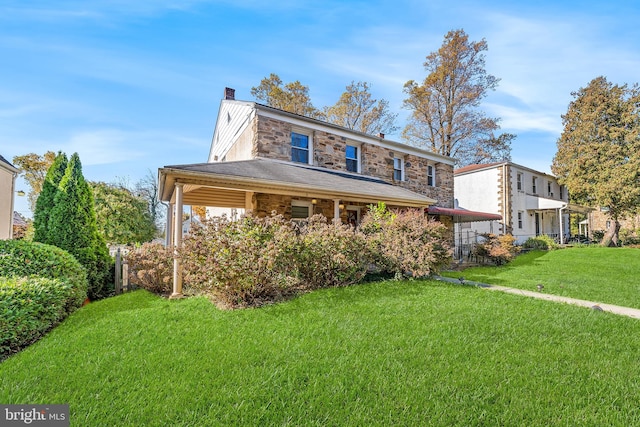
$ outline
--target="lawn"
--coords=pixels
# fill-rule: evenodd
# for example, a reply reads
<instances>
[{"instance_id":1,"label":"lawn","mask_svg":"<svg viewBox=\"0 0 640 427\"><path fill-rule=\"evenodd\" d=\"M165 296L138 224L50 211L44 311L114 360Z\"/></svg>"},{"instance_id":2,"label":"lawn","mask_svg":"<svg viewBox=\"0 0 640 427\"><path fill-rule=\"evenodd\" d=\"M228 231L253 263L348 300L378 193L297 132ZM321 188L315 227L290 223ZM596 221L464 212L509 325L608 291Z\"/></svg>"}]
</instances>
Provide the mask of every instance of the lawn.
<instances>
[{"instance_id":1,"label":"lawn","mask_svg":"<svg viewBox=\"0 0 640 427\"><path fill-rule=\"evenodd\" d=\"M73 426L225 426L229 425L340 426L387 425L425 426L640 425L640 321L578 307L431 281L391 281L317 291L278 305L238 311L220 311L203 297L170 302L142 290L90 304L74 314L37 344L0 363L0 403L70 403Z\"/></svg>"},{"instance_id":2,"label":"lawn","mask_svg":"<svg viewBox=\"0 0 640 427\"><path fill-rule=\"evenodd\" d=\"M640 308L640 248L609 248L594 246L570 248L546 252L536 251L520 255L513 261L505 266L473 267L460 272L443 272L444 277L463 277L468 280L535 291L537 284L543 284L545 293L636 308Z\"/></svg>"}]
</instances>

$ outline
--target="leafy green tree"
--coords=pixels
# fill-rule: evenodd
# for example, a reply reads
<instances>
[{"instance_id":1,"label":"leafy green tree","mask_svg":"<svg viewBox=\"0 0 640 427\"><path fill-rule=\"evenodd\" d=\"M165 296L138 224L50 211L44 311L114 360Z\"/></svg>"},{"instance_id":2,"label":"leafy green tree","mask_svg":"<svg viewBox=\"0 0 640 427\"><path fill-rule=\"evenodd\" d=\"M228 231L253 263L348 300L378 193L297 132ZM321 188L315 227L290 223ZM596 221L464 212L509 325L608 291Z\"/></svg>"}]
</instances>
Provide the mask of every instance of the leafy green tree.
<instances>
[{"instance_id":1,"label":"leafy green tree","mask_svg":"<svg viewBox=\"0 0 640 427\"><path fill-rule=\"evenodd\" d=\"M69 160L65 173L60 182L58 191L55 196L48 224L48 232L52 239L51 243L73 254L86 269L89 283L89 298L94 299L106 296L109 292L108 288L111 277L111 259L105 241L98 233L92 192L82 173L82 167L78 154L74 153Z\"/></svg>"},{"instance_id":2,"label":"leafy green tree","mask_svg":"<svg viewBox=\"0 0 640 427\"><path fill-rule=\"evenodd\" d=\"M125 187L99 182L90 184L93 191L95 206L97 231L110 243L127 244L147 242L153 239L157 233L154 221L148 209L147 201L135 195Z\"/></svg>"},{"instance_id":3,"label":"leafy green tree","mask_svg":"<svg viewBox=\"0 0 640 427\"><path fill-rule=\"evenodd\" d=\"M428 73L421 85L411 79L404 86L404 92L408 96L404 101L404 107L412 111L409 121L403 132L403 136L408 143L454 158L461 167L477 161L479 153L483 159L496 153L503 158L505 150L509 152L511 138L497 137L493 133L499 129L499 119L487 117L479 108L481 100L498 85L499 79L486 73L484 52L488 49L487 41L472 42L463 29L448 31L440 50L428 54L424 66Z\"/></svg>"},{"instance_id":4,"label":"leafy green tree","mask_svg":"<svg viewBox=\"0 0 640 427\"><path fill-rule=\"evenodd\" d=\"M35 204L33 225L34 229L33 241L49 244L53 244L53 239L50 234L49 223L52 209L53 211L55 197L59 190L59 185L65 173L67 167L68 161L66 154L59 152L55 157L47 171ZM34 153L21 157L25 158L36 155ZM36 190L32 182L32 193ZM34 172L31 176L35 176Z\"/></svg>"},{"instance_id":5,"label":"leafy green tree","mask_svg":"<svg viewBox=\"0 0 640 427\"><path fill-rule=\"evenodd\" d=\"M369 90L371 86L366 82L352 82L346 89L336 104L330 107L325 107L324 112L326 116L326 120L331 123L368 134L393 133L399 129L395 124L397 118L397 114L391 113L389 109L388 101L383 99L379 100L373 99Z\"/></svg>"},{"instance_id":6,"label":"leafy green tree","mask_svg":"<svg viewBox=\"0 0 640 427\"><path fill-rule=\"evenodd\" d=\"M35 213L36 205L36 201L42 189L48 170L54 161L56 154L48 150L43 156L34 153L30 153L20 156L15 156L12 161L20 171L20 175L23 176L31 188L28 194L28 198L31 211Z\"/></svg>"},{"instance_id":7,"label":"leafy green tree","mask_svg":"<svg viewBox=\"0 0 640 427\"><path fill-rule=\"evenodd\" d=\"M607 81L605 77L600 76L594 79L584 88L572 93L574 99L569 105L567 113L562 116L564 129L557 143L557 152L553 160L552 171L558 178L559 183L566 185L573 201L586 205L606 207L613 223L604 236L603 245L617 245L620 226L619 220L631 215L640 208L640 88L637 84L632 87L615 85Z\"/></svg>"},{"instance_id":8,"label":"leafy green tree","mask_svg":"<svg viewBox=\"0 0 640 427\"><path fill-rule=\"evenodd\" d=\"M316 109L312 104L309 95L309 88L298 81L288 83L283 86L282 80L277 74L271 73L269 77L262 79L259 86L251 88L251 94L258 100L269 106L293 113L314 118L323 118L322 112Z\"/></svg>"}]
</instances>

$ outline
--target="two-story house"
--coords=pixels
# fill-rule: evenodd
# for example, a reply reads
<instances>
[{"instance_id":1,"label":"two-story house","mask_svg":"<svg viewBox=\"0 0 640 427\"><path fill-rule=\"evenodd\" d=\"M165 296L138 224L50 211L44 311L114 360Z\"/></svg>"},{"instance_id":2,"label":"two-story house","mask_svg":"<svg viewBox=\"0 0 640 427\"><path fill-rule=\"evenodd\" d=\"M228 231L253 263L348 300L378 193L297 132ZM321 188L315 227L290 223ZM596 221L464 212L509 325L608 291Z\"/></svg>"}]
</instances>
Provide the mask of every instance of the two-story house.
<instances>
[{"instance_id":1,"label":"two-story house","mask_svg":"<svg viewBox=\"0 0 640 427\"><path fill-rule=\"evenodd\" d=\"M516 238L517 243L522 243L532 236L547 235L553 237L560 243L566 242L570 232L569 223L569 213L575 212L586 213L591 209L569 203L569 196L565 187L559 184L554 176L509 162L472 165L457 169L454 173L455 187L455 196L457 203L470 209L500 214L503 220L492 222L472 222L461 225L460 232L464 232L463 227L478 233L511 234Z\"/></svg>"},{"instance_id":2,"label":"two-story house","mask_svg":"<svg viewBox=\"0 0 640 427\"><path fill-rule=\"evenodd\" d=\"M160 197L164 202L207 206L210 213L241 213L250 211L259 215L269 215L273 210L293 219L301 219L320 213L331 219L355 224L359 221L367 205L381 201L392 207L414 207L427 208L432 205L453 209L453 160L448 157L386 139L381 135L369 135L335 125L252 102L235 100L234 91L227 88L220 106L211 146L208 163L166 166L159 170Z\"/></svg>"},{"instance_id":3,"label":"two-story house","mask_svg":"<svg viewBox=\"0 0 640 427\"><path fill-rule=\"evenodd\" d=\"M381 202L392 208L416 207L425 209L427 215L429 206L437 206L445 210L437 212L438 219L453 230L453 218L447 209L453 210L453 159L428 151L386 139L381 135L370 135L318 120L252 102L235 100L235 90L227 88L219 109L208 161L204 163L167 166L159 169L159 193L161 201L168 202L167 229L168 243L180 246L181 234L173 231L181 228L183 204L207 206L210 213L220 213L222 208L231 215L249 211L262 217L274 211L292 219L303 219L315 214L321 214L335 221L357 224L369 205ZM174 283L179 279L174 271Z\"/></svg>"},{"instance_id":4,"label":"two-story house","mask_svg":"<svg viewBox=\"0 0 640 427\"><path fill-rule=\"evenodd\" d=\"M0 239L11 239L13 234L13 230L15 182L19 170L3 157L0 154Z\"/></svg>"}]
</instances>

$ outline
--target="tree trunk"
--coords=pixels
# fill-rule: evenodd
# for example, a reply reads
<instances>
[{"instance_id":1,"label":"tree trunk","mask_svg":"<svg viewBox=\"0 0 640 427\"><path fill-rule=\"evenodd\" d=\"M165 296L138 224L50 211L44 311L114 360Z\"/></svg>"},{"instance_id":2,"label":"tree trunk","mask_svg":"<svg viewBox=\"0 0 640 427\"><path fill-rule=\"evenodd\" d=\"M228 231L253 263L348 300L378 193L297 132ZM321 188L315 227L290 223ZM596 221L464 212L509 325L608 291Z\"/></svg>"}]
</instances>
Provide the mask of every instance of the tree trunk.
<instances>
[{"instance_id":1,"label":"tree trunk","mask_svg":"<svg viewBox=\"0 0 640 427\"><path fill-rule=\"evenodd\" d=\"M620 224L616 218L613 222L612 226L607 229L602 241L602 246L611 247L618 246L619 240L618 235L620 228Z\"/></svg>"}]
</instances>

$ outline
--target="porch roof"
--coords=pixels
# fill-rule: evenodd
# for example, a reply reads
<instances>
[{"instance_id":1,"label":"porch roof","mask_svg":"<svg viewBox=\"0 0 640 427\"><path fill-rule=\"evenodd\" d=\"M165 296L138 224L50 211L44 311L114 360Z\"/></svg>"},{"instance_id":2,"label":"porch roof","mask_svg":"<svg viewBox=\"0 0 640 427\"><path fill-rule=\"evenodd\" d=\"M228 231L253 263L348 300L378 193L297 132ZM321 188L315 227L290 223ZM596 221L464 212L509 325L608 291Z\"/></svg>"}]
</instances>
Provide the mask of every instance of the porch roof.
<instances>
[{"instance_id":1,"label":"porch roof","mask_svg":"<svg viewBox=\"0 0 640 427\"><path fill-rule=\"evenodd\" d=\"M253 159L251 160L166 166L159 169L159 193L161 201L173 201L175 183L185 184L184 203L225 207L244 207L244 195L248 192L287 195L323 199L342 199L355 202L374 203L381 201L393 206L425 207L435 204L436 200L373 177L315 167L307 165L267 159Z\"/></svg>"},{"instance_id":2,"label":"porch roof","mask_svg":"<svg viewBox=\"0 0 640 427\"><path fill-rule=\"evenodd\" d=\"M485 221L501 220L502 216L498 214L488 213L468 210L463 208L444 208L435 206L431 206L427 209L429 214L452 216L454 223L459 223Z\"/></svg>"},{"instance_id":3,"label":"porch roof","mask_svg":"<svg viewBox=\"0 0 640 427\"><path fill-rule=\"evenodd\" d=\"M594 208L569 203L565 201L545 198L531 195L527 195L525 201L527 210L548 210L563 209L567 212L576 213L581 213L585 214L595 209Z\"/></svg>"}]
</instances>

